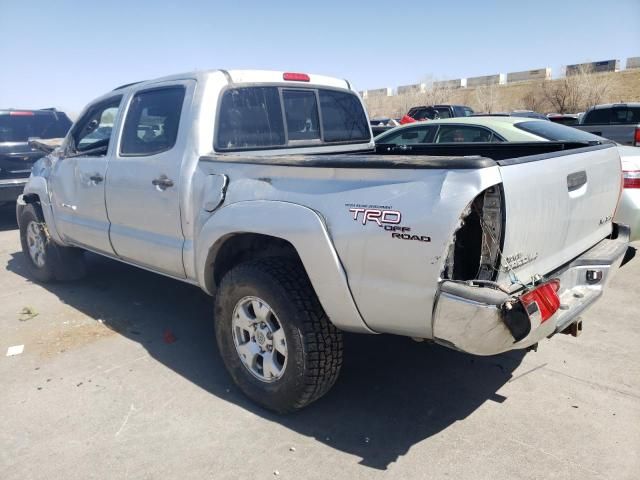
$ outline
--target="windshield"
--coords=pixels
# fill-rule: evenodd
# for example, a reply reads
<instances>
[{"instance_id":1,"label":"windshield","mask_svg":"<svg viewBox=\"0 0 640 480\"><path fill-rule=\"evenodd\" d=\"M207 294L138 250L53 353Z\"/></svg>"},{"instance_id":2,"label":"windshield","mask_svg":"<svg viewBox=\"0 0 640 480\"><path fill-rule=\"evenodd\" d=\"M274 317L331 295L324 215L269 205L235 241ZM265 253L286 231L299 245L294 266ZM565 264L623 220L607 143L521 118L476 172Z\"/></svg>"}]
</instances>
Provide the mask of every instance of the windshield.
<instances>
[{"instance_id":1,"label":"windshield","mask_svg":"<svg viewBox=\"0 0 640 480\"><path fill-rule=\"evenodd\" d=\"M515 127L546 139L550 141L591 142L599 142L606 141L604 138L570 127L547 121L528 121L516 123Z\"/></svg>"},{"instance_id":2,"label":"windshield","mask_svg":"<svg viewBox=\"0 0 640 480\"><path fill-rule=\"evenodd\" d=\"M370 140L370 131L362 104L353 93L326 89L304 88L282 88L265 86L233 88L225 91L219 108L218 129L215 147L217 151L226 151L271 148L279 148L319 144L360 142Z\"/></svg>"},{"instance_id":3,"label":"windshield","mask_svg":"<svg viewBox=\"0 0 640 480\"><path fill-rule=\"evenodd\" d=\"M43 139L58 138L64 137L71 126L70 120L63 114L48 113L22 112L19 115L11 113L0 115L0 142L27 142L28 138L35 137Z\"/></svg>"}]
</instances>

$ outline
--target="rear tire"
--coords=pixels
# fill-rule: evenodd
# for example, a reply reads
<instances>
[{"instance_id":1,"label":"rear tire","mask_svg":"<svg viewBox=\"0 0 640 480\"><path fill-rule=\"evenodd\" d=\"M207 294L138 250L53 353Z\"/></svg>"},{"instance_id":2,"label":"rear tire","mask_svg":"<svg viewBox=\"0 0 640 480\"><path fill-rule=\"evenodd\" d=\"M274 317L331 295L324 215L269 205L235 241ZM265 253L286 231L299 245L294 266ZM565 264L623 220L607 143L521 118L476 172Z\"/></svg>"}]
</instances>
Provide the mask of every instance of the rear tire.
<instances>
[{"instance_id":1,"label":"rear tire","mask_svg":"<svg viewBox=\"0 0 640 480\"><path fill-rule=\"evenodd\" d=\"M29 275L36 280L44 283L54 281L68 281L80 279L86 274L86 268L83 251L76 248L62 246L57 244L50 238L44 218L38 208L32 204L28 204L18 211L18 220L22 250L25 257L25 262Z\"/></svg>"},{"instance_id":2,"label":"rear tire","mask_svg":"<svg viewBox=\"0 0 640 480\"><path fill-rule=\"evenodd\" d=\"M341 368L343 347L342 334L329 320L321 306L304 270L299 263L283 258L265 258L237 265L224 276L217 293L215 307L215 325L218 347L225 365L237 385L250 399L266 408L281 413L290 412L304 407L324 395L334 384Z\"/></svg>"}]
</instances>

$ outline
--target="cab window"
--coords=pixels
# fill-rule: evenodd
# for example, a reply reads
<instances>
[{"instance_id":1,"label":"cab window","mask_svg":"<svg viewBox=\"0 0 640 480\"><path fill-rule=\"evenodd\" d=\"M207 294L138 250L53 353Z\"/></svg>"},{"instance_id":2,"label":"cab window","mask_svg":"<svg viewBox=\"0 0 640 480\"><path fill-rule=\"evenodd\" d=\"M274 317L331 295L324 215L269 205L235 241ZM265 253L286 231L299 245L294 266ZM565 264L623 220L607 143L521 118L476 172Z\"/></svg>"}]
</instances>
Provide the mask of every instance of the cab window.
<instances>
[{"instance_id":1,"label":"cab window","mask_svg":"<svg viewBox=\"0 0 640 480\"><path fill-rule=\"evenodd\" d=\"M180 120L181 112L185 94L185 88L181 86L159 88L140 92L135 94L131 102L124 125L120 150L121 156L144 156L158 154L172 149L176 142Z\"/></svg>"},{"instance_id":2,"label":"cab window","mask_svg":"<svg viewBox=\"0 0 640 480\"><path fill-rule=\"evenodd\" d=\"M117 96L97 104L89 108L82 118L78 121L71 134L70 154L83 154L95 156L105 155L107 153L109 144L111 140L114 123L122 100L122 96Z\"/></svg>"},{"instance_id":3,"label":"cab window","mask_svg":"<svg viewBox=\"0 0 640 480\"><path fill-rule=\"evenodd\" d=\"M441 125L436 137L435 143L470 143L485 142L500 141L500 139L493 134L493 132L487 129L473 126L457 125Z\"/></svg>"}]
</instances>

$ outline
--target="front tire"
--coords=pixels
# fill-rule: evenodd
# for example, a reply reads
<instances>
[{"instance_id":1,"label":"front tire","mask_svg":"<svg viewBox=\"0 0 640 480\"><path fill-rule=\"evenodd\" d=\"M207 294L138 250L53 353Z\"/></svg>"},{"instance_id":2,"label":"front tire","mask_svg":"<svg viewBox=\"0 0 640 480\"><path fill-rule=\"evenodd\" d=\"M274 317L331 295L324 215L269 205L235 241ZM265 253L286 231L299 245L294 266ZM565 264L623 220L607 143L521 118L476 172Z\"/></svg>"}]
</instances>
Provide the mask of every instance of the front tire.
<instances>
[{"instance_id":1,"label":"front tire","mask_svg":"<svg viewBox=\"0 0 640 480\"><path fill-rule=\"evenodd\" d=\"M342 335L326 316L302 267L296 262L282 258L266 258L237 265L224 276L216 295L215 322L217 343L223 360L234 381L249 398L268 409L281 413L297 410L320 398L333 386L338 376L342 362Z\"/></svg>"},{"instance_id":2,"label":"front tire","mask_svg":"<svg viewBox=\"0 0 640 480\"><path fill-rule=\"evenodd\" d=\"M40 211L32 203L19 209L18 218L21 246L26 260L25 264L30 276L36 280L45 283L57 280L62 281L76 280L83 277L86 272L83 251L76 248L62 246L57 244L50 238L45 221Z\"/></svg>"}]
</instances>

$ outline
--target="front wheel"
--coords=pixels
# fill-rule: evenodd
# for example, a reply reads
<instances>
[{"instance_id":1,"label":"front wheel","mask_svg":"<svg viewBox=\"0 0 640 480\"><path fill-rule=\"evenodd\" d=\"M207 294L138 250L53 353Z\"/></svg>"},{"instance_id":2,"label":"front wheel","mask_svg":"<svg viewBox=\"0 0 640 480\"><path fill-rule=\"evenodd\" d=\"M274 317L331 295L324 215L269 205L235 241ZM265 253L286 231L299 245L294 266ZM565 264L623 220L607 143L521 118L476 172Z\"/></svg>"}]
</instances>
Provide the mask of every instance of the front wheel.
<instances>
[{"instance_id":1,"label":"front wheel","mask_svg":"<svg viewBox=\"0 0 640 480\"><path fill-rule=\"evenodd\" d=\"M266 258L238 265L225 275L217 292L215 313L217 342L223 360L234 381L247 396L264 407L281 413L300 409L324 395L337 380L342 361L342 335L326 316L302 267L296 262L281 258Z\"/></svg>"},{"instance_id":2,"label":"front wheel","mask_svg":"<svg viewBox=\"0 0 640 480\"><path fill-rule=\"evenodd\" d=\"M63 281L80 279L86 273L83 253L80 249L58 245L50 238L46 224L40 211L31 203L19 209L18 218L21 244L23 253L26 259L26 266L30 276L36 280L44 283L56 280Z\"/></svg>"}]
</instances>

